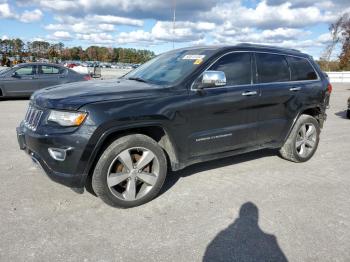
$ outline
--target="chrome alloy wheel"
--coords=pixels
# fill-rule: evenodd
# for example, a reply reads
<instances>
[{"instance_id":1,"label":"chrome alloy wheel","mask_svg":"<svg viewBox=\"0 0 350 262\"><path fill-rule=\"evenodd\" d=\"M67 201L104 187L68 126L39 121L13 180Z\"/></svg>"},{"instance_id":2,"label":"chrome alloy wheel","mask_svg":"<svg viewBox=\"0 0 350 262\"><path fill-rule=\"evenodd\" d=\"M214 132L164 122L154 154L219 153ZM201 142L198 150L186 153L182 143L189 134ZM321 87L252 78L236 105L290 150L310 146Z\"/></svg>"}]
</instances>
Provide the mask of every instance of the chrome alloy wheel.
<instances>
[{"instance_id":1,"label":"chrome alloy wheel","mask_svg":"<svg viewBox=\"0 0 350 262\"><path fill-rule=\"evenodd\" d=\"M296 142L295 144L298 155L304 158L308 157L313 151L316 145L317 135L316 127L311 123L304 123L300 128L297 135Z\"/></svg>"},{"instance_id":2,"label":"chrome alloy wheel","mask_svg":"<svg viewBox=\"0 0 350 262\"><path fill-rule=\"evenodd\" d=\"M158 180L159 172L159 161L153 152L148 149L139 147L133 147L125 150L118 154L116 158L112 162L108 170L107 181L108 187L112 194L118 198L125 201L131 201L139 199L145 196L151 190Z\"/></svg>"}]
</instances>

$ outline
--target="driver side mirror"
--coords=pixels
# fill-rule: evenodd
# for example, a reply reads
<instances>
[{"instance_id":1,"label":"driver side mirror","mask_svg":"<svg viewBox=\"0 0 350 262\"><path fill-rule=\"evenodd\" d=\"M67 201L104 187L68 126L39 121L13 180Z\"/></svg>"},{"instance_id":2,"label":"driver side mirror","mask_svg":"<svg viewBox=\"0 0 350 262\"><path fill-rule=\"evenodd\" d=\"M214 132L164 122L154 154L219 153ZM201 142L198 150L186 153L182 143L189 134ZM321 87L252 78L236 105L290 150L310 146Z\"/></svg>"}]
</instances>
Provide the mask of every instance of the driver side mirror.
<instances>
[{"instance_id":1,"label":"driver side mirror","mask_svg":"<svg viewBox=\"0 0 350 262\"><path fill-rule=\"evenodd\" d=\"M226 77L224 72L222 71L211 71L207 70L209 71L205 71L202 76L202 79L198 86L198 89L208 88L212 87L225 86L226 84Z\"/></svg>"},{"instance_id":2,"label":"driver side mirror","mask_svg":"<svg viewBox=\"0 0 350 262\"><path fill-rule=\"evenodd\" d=\"M14 73L13 72L11 76L15 78L19 78L20 77L16 71Z\"/></svg>"}]
</instances>

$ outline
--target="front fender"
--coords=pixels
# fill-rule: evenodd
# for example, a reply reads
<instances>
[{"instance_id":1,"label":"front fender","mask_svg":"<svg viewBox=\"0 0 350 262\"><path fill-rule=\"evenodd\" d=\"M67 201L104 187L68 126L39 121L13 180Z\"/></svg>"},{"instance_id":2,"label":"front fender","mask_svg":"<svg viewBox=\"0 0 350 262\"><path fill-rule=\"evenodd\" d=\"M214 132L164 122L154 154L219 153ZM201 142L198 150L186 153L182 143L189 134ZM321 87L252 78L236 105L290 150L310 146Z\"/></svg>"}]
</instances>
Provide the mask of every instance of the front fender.
<instances>
[{"instance_id":1,"label":"front fender","mask_svg":"<svg viewBox=\"0 0 350 262\"><path fill-rule=\"evenodd\" d=\"M166 151L170 159L171 164L172 168L176 170L179 163L178 152L176 145L171 135L166 127L161 123L154 121L151 122L137 123L113 126L111 127L102 126L96 129L89 142L84 153L83 154L83 158L88 158L87 164L84 171L85 181L91 170L96 162L99 155L104 146L108 143L110 139L116 139L120 136L127 134L134 133L140 133L137 131L147 128L152 128L154 127L163 129L166 137L158 142L162 148Z\"/></svg>"}]
</instances>

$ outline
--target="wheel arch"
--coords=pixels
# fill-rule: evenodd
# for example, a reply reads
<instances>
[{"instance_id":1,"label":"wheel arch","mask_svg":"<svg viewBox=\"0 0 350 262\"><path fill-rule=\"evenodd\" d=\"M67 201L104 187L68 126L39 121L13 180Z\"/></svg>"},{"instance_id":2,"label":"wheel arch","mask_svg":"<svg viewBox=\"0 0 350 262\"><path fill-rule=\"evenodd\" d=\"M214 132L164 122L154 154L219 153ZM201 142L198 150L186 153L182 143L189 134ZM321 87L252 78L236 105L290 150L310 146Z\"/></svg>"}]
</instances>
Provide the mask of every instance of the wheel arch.
<instances>
[{"instance_id":1,"label":"wheel arch","mask_svg":"<svg viewBox=\"0 0 350 262\"><path fill-rule=\"evenodd\" d=\"M287 140L291 132L300 116L305 114L313 117L317 120L320 125L321 129L323 127L323 123L325 119L323 115L321 107L317 105L313 106L311 106L304 108L301 110L300 111L293 120L291 125L285 137L284 138L283 143Z\"/></svg>"},{"instance_id":2,"label":"wheel arch","mask_svg":"<svg viewBox=\"0 0 350 262\"><path fill-rule=\"evenodd\" d=\"M300 115L305 114L305 115L309 115L315 118L320 124L321 125L322 118L321 117L322 114L321 107L317 106L313 107L311 107L304 110L300 113L298 117L300 117Z\"/></svg>"},{"instance_id":3,"label":"wheel arch","mask_svg":"<svg viewBox=\"0 0 350 262\"><path fill-rule=\"evenodd\" d=\"M126 135L135 134L142 134L147 136L151 138L156 141L163 150L169 163L172 170L177 170L179 161L177 151L174 145L175 145L169 133L162 125L151 124L147 125L136 126L128 128L120 128L112 129L105 131L96 144L95 148L92 153L85 172L86 178L84 183L87 184L92 175L94 169L99 158L103 152L111 143L117 139Z\"/></svg>"}]
</instances>

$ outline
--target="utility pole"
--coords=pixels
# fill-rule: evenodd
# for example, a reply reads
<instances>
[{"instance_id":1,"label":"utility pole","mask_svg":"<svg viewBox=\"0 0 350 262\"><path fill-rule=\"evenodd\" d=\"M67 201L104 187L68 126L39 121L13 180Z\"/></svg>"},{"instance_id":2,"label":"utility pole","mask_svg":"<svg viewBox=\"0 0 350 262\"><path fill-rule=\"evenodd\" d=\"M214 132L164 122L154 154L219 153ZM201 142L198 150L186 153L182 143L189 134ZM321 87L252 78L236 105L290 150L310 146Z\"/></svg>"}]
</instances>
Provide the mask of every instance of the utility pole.
<instances>
[{"instance_id":1,"label":"utility pole","mask_svg":"<svg viewBox=\"0 0 350 262\"><path fill-rule=\"evenodd\" d=\"M173 0L173 50L175 47L175 31L176 15L176 0Z\"/></svg>"}]
</instances>

